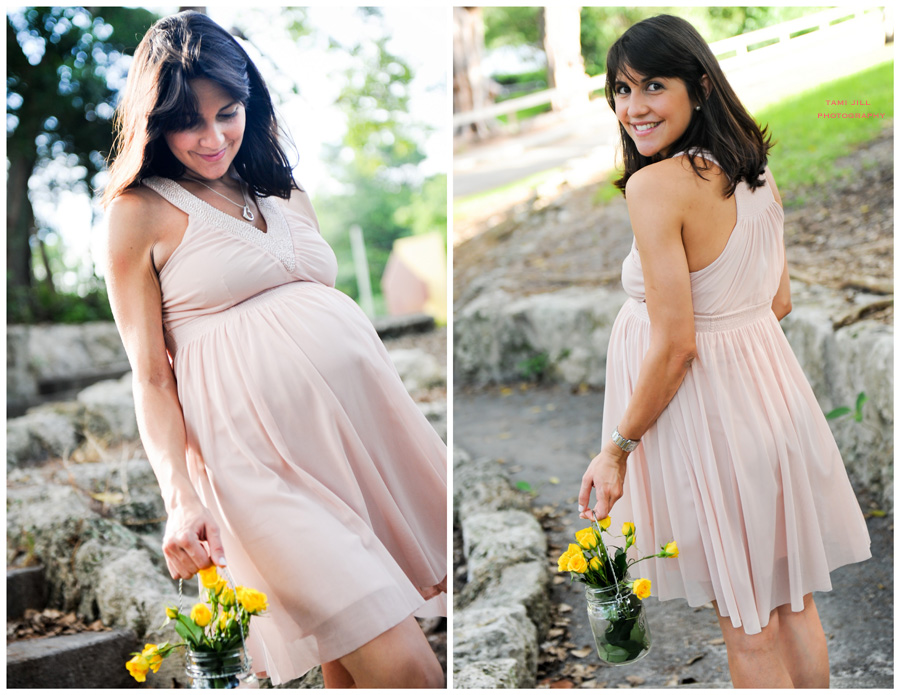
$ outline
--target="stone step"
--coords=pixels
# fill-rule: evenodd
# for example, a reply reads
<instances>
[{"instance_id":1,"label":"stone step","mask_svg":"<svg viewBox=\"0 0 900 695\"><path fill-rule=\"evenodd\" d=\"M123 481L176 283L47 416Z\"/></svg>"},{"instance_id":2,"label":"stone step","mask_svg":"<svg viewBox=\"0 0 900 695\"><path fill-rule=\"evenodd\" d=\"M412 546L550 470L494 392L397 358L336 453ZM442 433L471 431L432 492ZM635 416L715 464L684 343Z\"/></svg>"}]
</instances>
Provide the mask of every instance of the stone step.
<instances>
[{"instance_id":1,"label":"stone step","mask_svg":"<svg viewBox=\"0 0 900 695\"><path fill-rule=\"evenodd\" d=\"M7 619L22 617L27 609L43 610L46 606L47 590L44 567L41 565L32 567L18 568L7 568Z\"/></svg>"},{"instance_id":2,"label":"stone step","mask_svg":"<svg viewBox=\"0 0 900 695\"><path fill-rule=\"evenodd\" d=\"M132 679L125 666L133 651L138 651L136 636L131 630L117 630L108 632L87 632L71 635L40 638L9 643L7 647L7 688L115 688L136 687L137 683Z\"/></svg>"}]
</instances>

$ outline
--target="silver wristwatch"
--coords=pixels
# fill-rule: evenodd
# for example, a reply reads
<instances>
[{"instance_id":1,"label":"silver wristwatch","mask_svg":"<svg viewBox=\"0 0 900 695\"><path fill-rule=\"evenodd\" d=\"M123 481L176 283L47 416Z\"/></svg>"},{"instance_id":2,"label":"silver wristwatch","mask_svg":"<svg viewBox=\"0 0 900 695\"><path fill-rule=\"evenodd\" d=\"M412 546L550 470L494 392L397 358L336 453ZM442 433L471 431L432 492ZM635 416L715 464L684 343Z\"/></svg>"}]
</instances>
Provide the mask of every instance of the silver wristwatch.
<instances>
[{"instance_id":1,"label":"silver wristwatch","mask_svg":"<svg viewBox=\"0 0 900 695\"><path fill-rule=\"evenodd\" d=\"M617 428L617 426L612 434L612 441L621 449L627 453L633 452L641 440L633 440L625 438L619 433Z\"/></svg>"}]
</instances>

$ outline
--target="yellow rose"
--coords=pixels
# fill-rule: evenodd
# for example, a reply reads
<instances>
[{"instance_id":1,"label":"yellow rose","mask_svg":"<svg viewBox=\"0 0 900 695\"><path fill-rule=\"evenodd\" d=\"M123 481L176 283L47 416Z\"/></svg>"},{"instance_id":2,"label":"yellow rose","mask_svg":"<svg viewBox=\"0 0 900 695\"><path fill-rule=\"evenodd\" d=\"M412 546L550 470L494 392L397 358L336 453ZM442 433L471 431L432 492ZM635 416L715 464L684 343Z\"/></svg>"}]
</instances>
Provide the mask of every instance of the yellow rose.
<instances>
[{"instance_id":1,"label":"yellow rose","mask_svg":"<svg viewBox=\"0 0 900 695\"><path fill-rule=\"evenodd\" d=\"M605 530L608 529L611 523L611 518L608 516L603 519L597 522L601 529Z\"/></svg>"},{"instance_id":2,"label":"yellow rose","mask_svg":"<svg viewBox=\"0 0 900 695\"><path fill-rule=\"evenodd\" d=\"M165 611L167 618L172 619L176 619L178 615L178 610L173 607L166 607Z\"/></svg>"},{"instance_id":3,"label":"yellow rose","mask_svg":"<svg viewBox=\"0 0 900 695\"><path fill-rule=\"evenodd\" d=\"M593 549L597 547L598 543L595 532L592 527L588 527L575 533L576 539L581 547L587 549Z\"/></svg>"},{"instance_id":4,"label":"yellow rose","mask_svg":"<svg viewBox=\"0 0 900 695\"><path fill-rule=\"evenodd\" d=\"M591 569L599 571L602 566L602 561L600 557L593 557L588 564Z\"/></svg>"},{"instance_id":5,"label":"yellow rose","mask_svg":"<svg viewBox=\"0 0 900 695\"><path fill-rule=\"evenodd\" d=\"M221 594L223 590L227 587L227 582L225 579L220 577L216 583L212 588L214 592L217 596Z\"/></svg>"},{"instance_id":6,"label":"yellow rose","mask_svg":"<svg viewBox=\"0 0 900 695\"><path fill-rule=\"evenodd\" d=\"M215 564L209 567L198 571L198 575L204 588L215 588L217 583L220 579Z\"/></svg>"},{"instance_id":7,"label":"yellow rose","mask_svg":"<svg viewBox=\"0 0 900 695\"><path fill-rule=\"evenodd\" d=\"M146 658L141 655L136 655L126 663L126 668L134 679L138 682L145 682L147 673L149 670L150 666Z\"/></svg>"},{"instance_id":8,"label":"yellow rose","mask_svg":"<svg viewBox=\"0 0 900 695\"><path fill-rule=\"evenodd\" d=\"M224 632L228 619L228 613L224 612L220 615L219 622L219 630Z\"/></svg>"},{"instance_id":9,"label":"yellow rose","mask_svg":"<svg viewBox=\"0 0 900 695\"><path fill-rule=\"evenodd\" d=\"M673 541L665 545L664 551L667 557L678 557L679 551L676 543L677 542Z\"/></svg>"},{"instance_id":10,"label":"yellow rose","mask_svg":"<svg viewBox=\"0 0 900 695\"><path fill-rule=\"evenodd\" d=\"M580 551L570 557L567 570L579 573L584 573L587 569L588 565L584 556Z\"/></svg>"},{"instance_id":11,"label":"yellow rose","mask_svg":"<svg viewBox=\"0 0 900 695\"><path fill-rule=\"evenodd\" d=\"M212 615L210 610L204 603L198 603L193 606L190 613L191 620L199 626L204 628L211 621Z\"/></svg>"},{"instance_id":12,"label":"yellow rose","mask_svg":"<svg viewBox=\"0 0 900 695\"><path fill-rule=\"evenodd\" d=\"M229 607L235 605L235 595L233 590L226 586L218 597L219 602L222 606Z\"/></svg>"},{"instance_id":13,"label":"yellow rose","mask_svg":"<svg viewBox=\"0 0 900 695\"><path fill-rule=\"evenodd\" d=\"M651 595L651 581L645 578L641 578L634 581L632 585L632 592L640 599L642 600Z\"/></svg>"},{"instance_id":14,"label":"yellow rose","mask_svg":"<svg viewBox=\"0 0 900 695\"><path fill-rule=\"evenodd\" d=\"M266 610L267 606L267 596L263 593L247 587L237 586L236 591L237 599L245 610L249 613L254 614Z\"/></svg>"},{"instance_id":15,"label":"yellow rose","mask_svg":"<svg viewBox=\"0 0 900 695\"><path fill-rule=\"evenodd\" d=\"M562 572L567 571L570 556L570 552L566 550L558 559L558 571Z\"/></svg>"},{"instance_id":16,"label":"yellow rose","mask_svg":"<svg viewBox=\"0 0 900 695\"><path fill-rule=\"evenodd\" d=\"M163 658L158 651L158 646L154 644L146 644L141 656L147 660L149 667L154 671L152 672L157 673L162 664Z\"/></svg>"},{"instance_id":17,"label":"yellow rose","mask_svg":"<svg viewBox=\"0 0 900 695\"><path fill-rule=\"evenodd\" d=\"M627 537L635 533L635 525L631 522L625 522L622 527L622 534Z\"/></svg>"}]
</instances>

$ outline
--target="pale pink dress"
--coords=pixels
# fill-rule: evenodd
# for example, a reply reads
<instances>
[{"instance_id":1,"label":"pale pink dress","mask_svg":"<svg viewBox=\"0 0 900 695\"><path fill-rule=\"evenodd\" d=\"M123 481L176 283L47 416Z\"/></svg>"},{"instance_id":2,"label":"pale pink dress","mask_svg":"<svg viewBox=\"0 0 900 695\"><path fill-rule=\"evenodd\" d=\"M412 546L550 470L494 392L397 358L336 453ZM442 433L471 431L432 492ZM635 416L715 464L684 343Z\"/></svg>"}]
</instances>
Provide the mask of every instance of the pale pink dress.
<instances>
[{"instance_id":1,"label":"pale pink dress","mask_svg":"<svg viewBox=\"0 0 900 695\"><path fill-rule=\"evenodd\" d=\"M681 553L677 559L652 559L635 566L637 574L651 579L654 594L662 600L685 597L692 607L716 600L720 611L749 634L759 633L775 607L789 603L794 611L802 610L804 594L832 589L829 574L834 568L870 557L868 531L824 415L771 308L784 265L783 213L768 184L753 191L742 181L735 191L737 221L723 252L711 265L690 274L698 356L675 395L628 460L624 497L613 506L611 530L620 529L623 521L635 522L641 556L659 551L659 546L675 539ZM647 313L640 257L635 246L623 263L622 282L629 297L613 325L608 354L603 433L608 437L617 425L633 392L652 330Z\"/></svg>"},{"instance_id":2,"label":"pale pink dress","mask_svg":"<svg viewBox=\"0 0 900 695\"><path fill-rule=\"evenodd\" d=\"M249 647L255 672L266 671L276 684L299 676L316 665L346 655L409 616L446 615L446 595L425 602L416 587L433 587L446 576L446 446L408 395L370 321L351 299L333 287L337 269L334 254L311 220L275 197L258 200L267 226L267 234L214 208L171 180L155 177L142 182L190 216L185 236L159 274L166 344L171 355L187 432L187 456L190 479L223 531L228 568L237 582L268 594L269 615L253 619Z\"/></svg>"}]
</instances>

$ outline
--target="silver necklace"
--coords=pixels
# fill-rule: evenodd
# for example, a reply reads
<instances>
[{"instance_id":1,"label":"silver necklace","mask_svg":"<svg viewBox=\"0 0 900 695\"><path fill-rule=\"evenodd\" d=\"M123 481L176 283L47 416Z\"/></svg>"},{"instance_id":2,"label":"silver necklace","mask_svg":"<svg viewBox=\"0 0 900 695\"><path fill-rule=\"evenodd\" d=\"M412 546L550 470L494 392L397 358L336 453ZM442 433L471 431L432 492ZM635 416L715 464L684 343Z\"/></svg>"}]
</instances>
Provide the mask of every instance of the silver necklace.
<instances>
[{"instance_id":1,"label":"silver necklace","mask_svg":"<svg viewBox=\"0 0 900 695\"><path fill-rule=\"evenodd\" d=\"M199 180L191 177L183 176L182 178L195 182L207 188L215 194L226 200L232 204L242 208L242 217L246 220L251 222L255 220L255 215L250 209L248 200L242 182L239 183L244 200L244 204L236 203L226 196Z\"/></svg>"}]
</instances>

